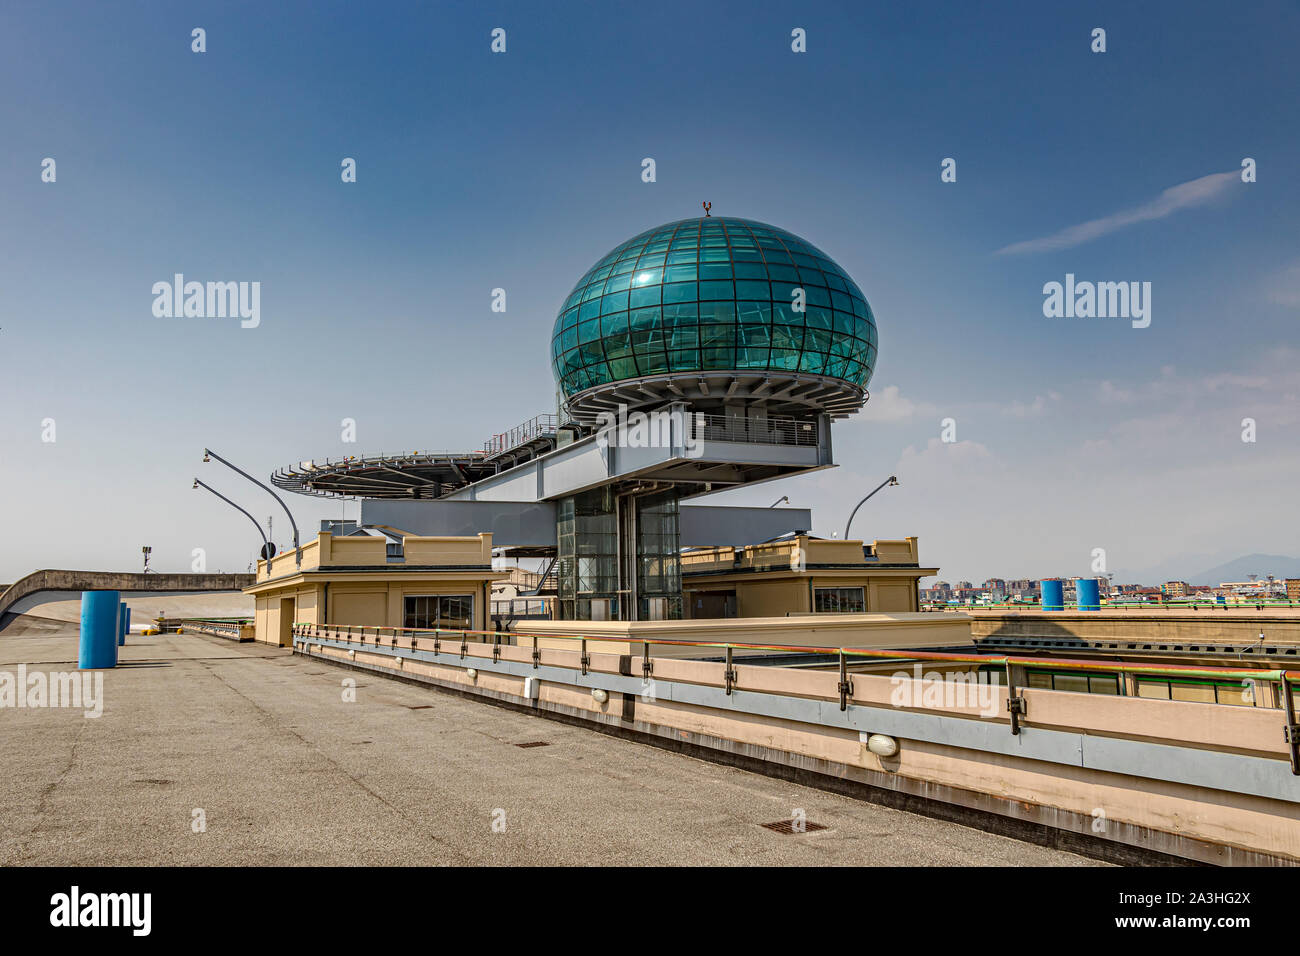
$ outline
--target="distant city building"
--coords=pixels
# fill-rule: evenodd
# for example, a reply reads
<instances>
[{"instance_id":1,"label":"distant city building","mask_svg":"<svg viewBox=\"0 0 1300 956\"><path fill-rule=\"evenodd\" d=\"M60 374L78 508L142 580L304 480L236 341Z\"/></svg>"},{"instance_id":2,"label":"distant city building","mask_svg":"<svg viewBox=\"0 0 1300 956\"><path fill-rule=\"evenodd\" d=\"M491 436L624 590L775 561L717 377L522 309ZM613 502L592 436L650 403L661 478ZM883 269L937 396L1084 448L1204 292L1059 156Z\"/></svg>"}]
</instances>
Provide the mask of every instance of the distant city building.
<instances>
[{"instance_id":1,"label":"distant city building","mask_svg":"<svg viewBox=\"0 0 1300 956\"><path fill-rule=\"evenodd\" d=\"M1236 597L1240 599L1260 600L1269 599L1284 599L1288 593L1286 584L1270 575L1265 579L1261 580L1253 576L1251 580L1240 582L1222 582L1219 586L1219 592L1228 597Z\"/></svg>"}]
</instances>

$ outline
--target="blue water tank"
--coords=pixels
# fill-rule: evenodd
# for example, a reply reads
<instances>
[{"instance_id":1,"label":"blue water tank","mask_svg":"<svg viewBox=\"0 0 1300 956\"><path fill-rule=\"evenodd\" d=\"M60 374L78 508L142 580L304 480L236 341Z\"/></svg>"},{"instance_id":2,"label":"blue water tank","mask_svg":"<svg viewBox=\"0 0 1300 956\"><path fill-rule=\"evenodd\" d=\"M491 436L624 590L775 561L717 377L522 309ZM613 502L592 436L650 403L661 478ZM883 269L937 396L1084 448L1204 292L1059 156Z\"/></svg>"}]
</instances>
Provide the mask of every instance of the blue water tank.
<instances>
[{"instance_id":1,"label":"blue water tank","mask_svg":"<svg viewBox=\"0 0 1300 956\"><path fill-rule=\"evenodd\" d=\"M121 630L118 641L118 646L124 646L126 642L126 638L129 632L131 612L129 607L125 602L121 602L120 608L121 612Z\"/></svg>"},{"instance_id":2,"label":"blue water tank","mask_svg":"<svg viewBox=\"0 0 1300 956\"><path fill-rule=\"evenodd\" d=\"M1076 584L1078 611L1095 611L1100 609L1099 588L1099 582L1095 579L1079 579Z\"/></svg>"},{"instance_id":3,"label":"blue water tank","mask_svg":"<svg viewBox=\"0 0 1300 956\"><path fill-rule=\"evenodd\" d=\"M117 643L120 630L120 596L118 591L83 591L78 666L83 669L113 668L117 662Z\"/></svg>"},{"instance_id":4,"label":"blue water tank","mask_svg":"<svg viewBox=\"0 0 1300 956\"><path fill-rule=\"evenodd\" d=\"M1043 610L1063 610L1064 605L1063 596L1063 582L1058 579L1046 579L1041 581L1041 606Z\"/></svg>"}]
</instances>

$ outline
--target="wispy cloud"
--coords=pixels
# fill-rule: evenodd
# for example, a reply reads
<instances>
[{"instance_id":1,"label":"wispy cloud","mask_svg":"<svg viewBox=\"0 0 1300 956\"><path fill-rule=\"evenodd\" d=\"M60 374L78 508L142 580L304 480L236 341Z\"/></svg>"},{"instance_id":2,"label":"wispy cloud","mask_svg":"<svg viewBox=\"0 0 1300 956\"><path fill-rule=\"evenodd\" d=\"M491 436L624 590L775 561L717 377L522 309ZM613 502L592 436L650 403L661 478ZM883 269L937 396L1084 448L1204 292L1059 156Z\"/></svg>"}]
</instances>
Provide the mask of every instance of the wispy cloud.
<instances>
[{"instance_id":1,"label":"wispy cloud","mask_svg":"<svg viewBox=\"0 0 1300 956\"><path fill-rule=\"evenodd\" d=\"M914 401L902 395L898 386L890 385L873 392L870 399L860 414L856 416L859 420L880 423L908 422L918 415L931 416L936 413L935 407L928 403Z\"/></svg>"},{"instance_id":2,"label":"wispy cloud","mask_svg":"<svg viewBox=\"0 0 1300 956\"><path fill-rule=\"evenodd\" d=\"M1300 307L1300 261L1273 277L1267 294L1270 301L1276 304L1292 307Z\"/></svg>"},{"instance_id":3,"label":"wispy cloud","mask_svg":"<svg viewBox=\"0 0 1300 956\"><path fill-rule=\"evenodd\" d=\"M1073 247L1134 224L1163 218L1181 210L1204 204L1222 196L1233 183L1241 181L1238 170L1204 176L1166 189L1155 199L1136 207L1069 227L1051 235L1011 244L998 250L994 255L1009 255L1051 251Z\"/></svg>"},{"instance_id":4,"label":"wispy cloud","mask_svg":"<svg viewBox=\"0 0 1300 956\"><path fill-rule=\"evenodd\" d=\"M1027 418L1040 416L1048 412L1052 403L1060 401L1062 396L1059 392L1049 391L1046 396L1037 394L1031 404L1018 400L1013 401L1008 405L1003 406L1000 410L1003 415L1015 418Z\"/></svg>"}]
</instances>

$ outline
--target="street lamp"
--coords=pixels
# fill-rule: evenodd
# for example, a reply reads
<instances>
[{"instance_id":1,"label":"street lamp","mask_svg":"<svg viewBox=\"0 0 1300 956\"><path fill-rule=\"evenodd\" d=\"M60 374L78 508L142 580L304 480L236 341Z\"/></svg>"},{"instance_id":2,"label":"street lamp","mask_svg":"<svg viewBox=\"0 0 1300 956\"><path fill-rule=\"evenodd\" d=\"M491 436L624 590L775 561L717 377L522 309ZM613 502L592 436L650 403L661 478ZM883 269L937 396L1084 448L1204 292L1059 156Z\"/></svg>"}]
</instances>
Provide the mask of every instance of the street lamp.
<instances>
[{"instance_id":1,"label":"street lamp","mask_svg":"<svg viewBox=\"0 0 1300 956\"><path fill-rule=\"evenodd\" d=\"M883 482L864 497L854 508L846 524L844 535L844 539L847 540L849 536L849 527L858 510L866 501L883 488L887 486L897 486L899 483L896 476L891 476L884 482Z\"/></svg>"},{"instance_id":2,"label":"street lamp","mask_svg":"<svg viewBox=\"0 0 1300 956\"><path fill-rule=\"evenodd\" d=\"M789 499L788 496L783 496L768 507L770 508L774 508L783 502L789 503Z\"/></svg>"},{"instance_id":3,"label":"street lamp","mask_svg":"<svg viewBox=\"0 0 1300 956\"><path fill-rule=\"evenodd\" d=\"M292 513L284 502L271 488L220 456L205 447L203 461L208 462L212 457L271 494L284 509L289 518L293 531L296 566L301 567L300 541L298 529Z\"/></svg>"},{"instance_id":4,"label":"street lamp","mask_svg":"<svg viewBox=\"0 0 1300 956\"><path fill-rule=\"evenodd\" d=\"M269 562L275 553L275 549L266 536L257 520L247 511L209 486L198 479L194 478L193 489L203 488L244 514L253 522L264 542L264 547L262 553L263 557Z\"/></svg>"}]
</instances>

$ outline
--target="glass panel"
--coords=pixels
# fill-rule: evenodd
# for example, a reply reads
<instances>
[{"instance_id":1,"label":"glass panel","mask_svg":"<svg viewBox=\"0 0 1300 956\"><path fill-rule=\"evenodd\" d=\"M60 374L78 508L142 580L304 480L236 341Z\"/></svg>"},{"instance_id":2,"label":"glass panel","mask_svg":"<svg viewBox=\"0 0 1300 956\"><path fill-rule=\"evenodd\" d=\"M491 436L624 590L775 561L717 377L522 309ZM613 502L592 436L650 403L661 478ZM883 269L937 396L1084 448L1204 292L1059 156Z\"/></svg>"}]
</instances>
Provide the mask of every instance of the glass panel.
<instances>
[{"instance_id":1,"label":"glass panel","mask_svg":"<svg viewBox=\"0 0 1300 956\"><path fill-rule=\"evenodd\" d=\"M1079 675L1057 673L1053 674L1053 686L1055 690L1060 691L1083 693L1089 693L1089 684L1088 677L1084 675Z\"/></svg>"},{"instance_id":2,"label":"glass panel","mask_svg":"<svg viewBox=\"0 0 1300 956\"><path fill-rule=\"evenodd\" d=\"M1138 684L1138 697L1157 699L1170 699L1170 691L1168 682L1152 681L1139 679Z\"/></svg>"},{"instance_id":3,"label":"glass panel","mask_svg":"<svg viewBox=\"0 0 1300 956\"><path fill-rule=\"evenodd\" d=\"M1089 676L1089 689L1091 693L1098 694L1119 695L1120 691L1118 676Z\"/></svg>"},{"instance_id":4,"label":"glass panel","mask_svg":"<svg viewBox=\"0 0 1300 956\"><path fill-rule=\"evenodd\" d=\"M690 282L668 284L663 287L663 303L684 303L698 300L698 283Z\"/></svg>"},{"instance_id":5,"label":"glass panel","mask_svg":"<svg viewBox=\"0 0 1300 956\"><path fill-rule=\"evenodd\" d=\"M1213 684L1193 684L1177 682L1170 682L1170 693L1171 699L1179 701L1216 703L1215 688Z\"/></svg>"},{"instance_id":6,"label":"glass panel","mask_svg":"<svg viewBox=\"0 0 1300 956\"><path fill-rule=\"evenodd\" d=\"M675 491L635 497L636 517L636 563L638 607L638 619L680 619L682 615L678 517L678 500Z\"/></svg>"},{"instance_id":7,"label":"glass panel","mask_svg":"<svg viewBox=\"0 0 1300 956\"><path fill-rule=\"evenodd\" d=\"M1215 688L1217 703L1238 706L1255 706L1254 694L1245 686L1238 684L1220 684Z\"/></svg>"}]
</instances>

